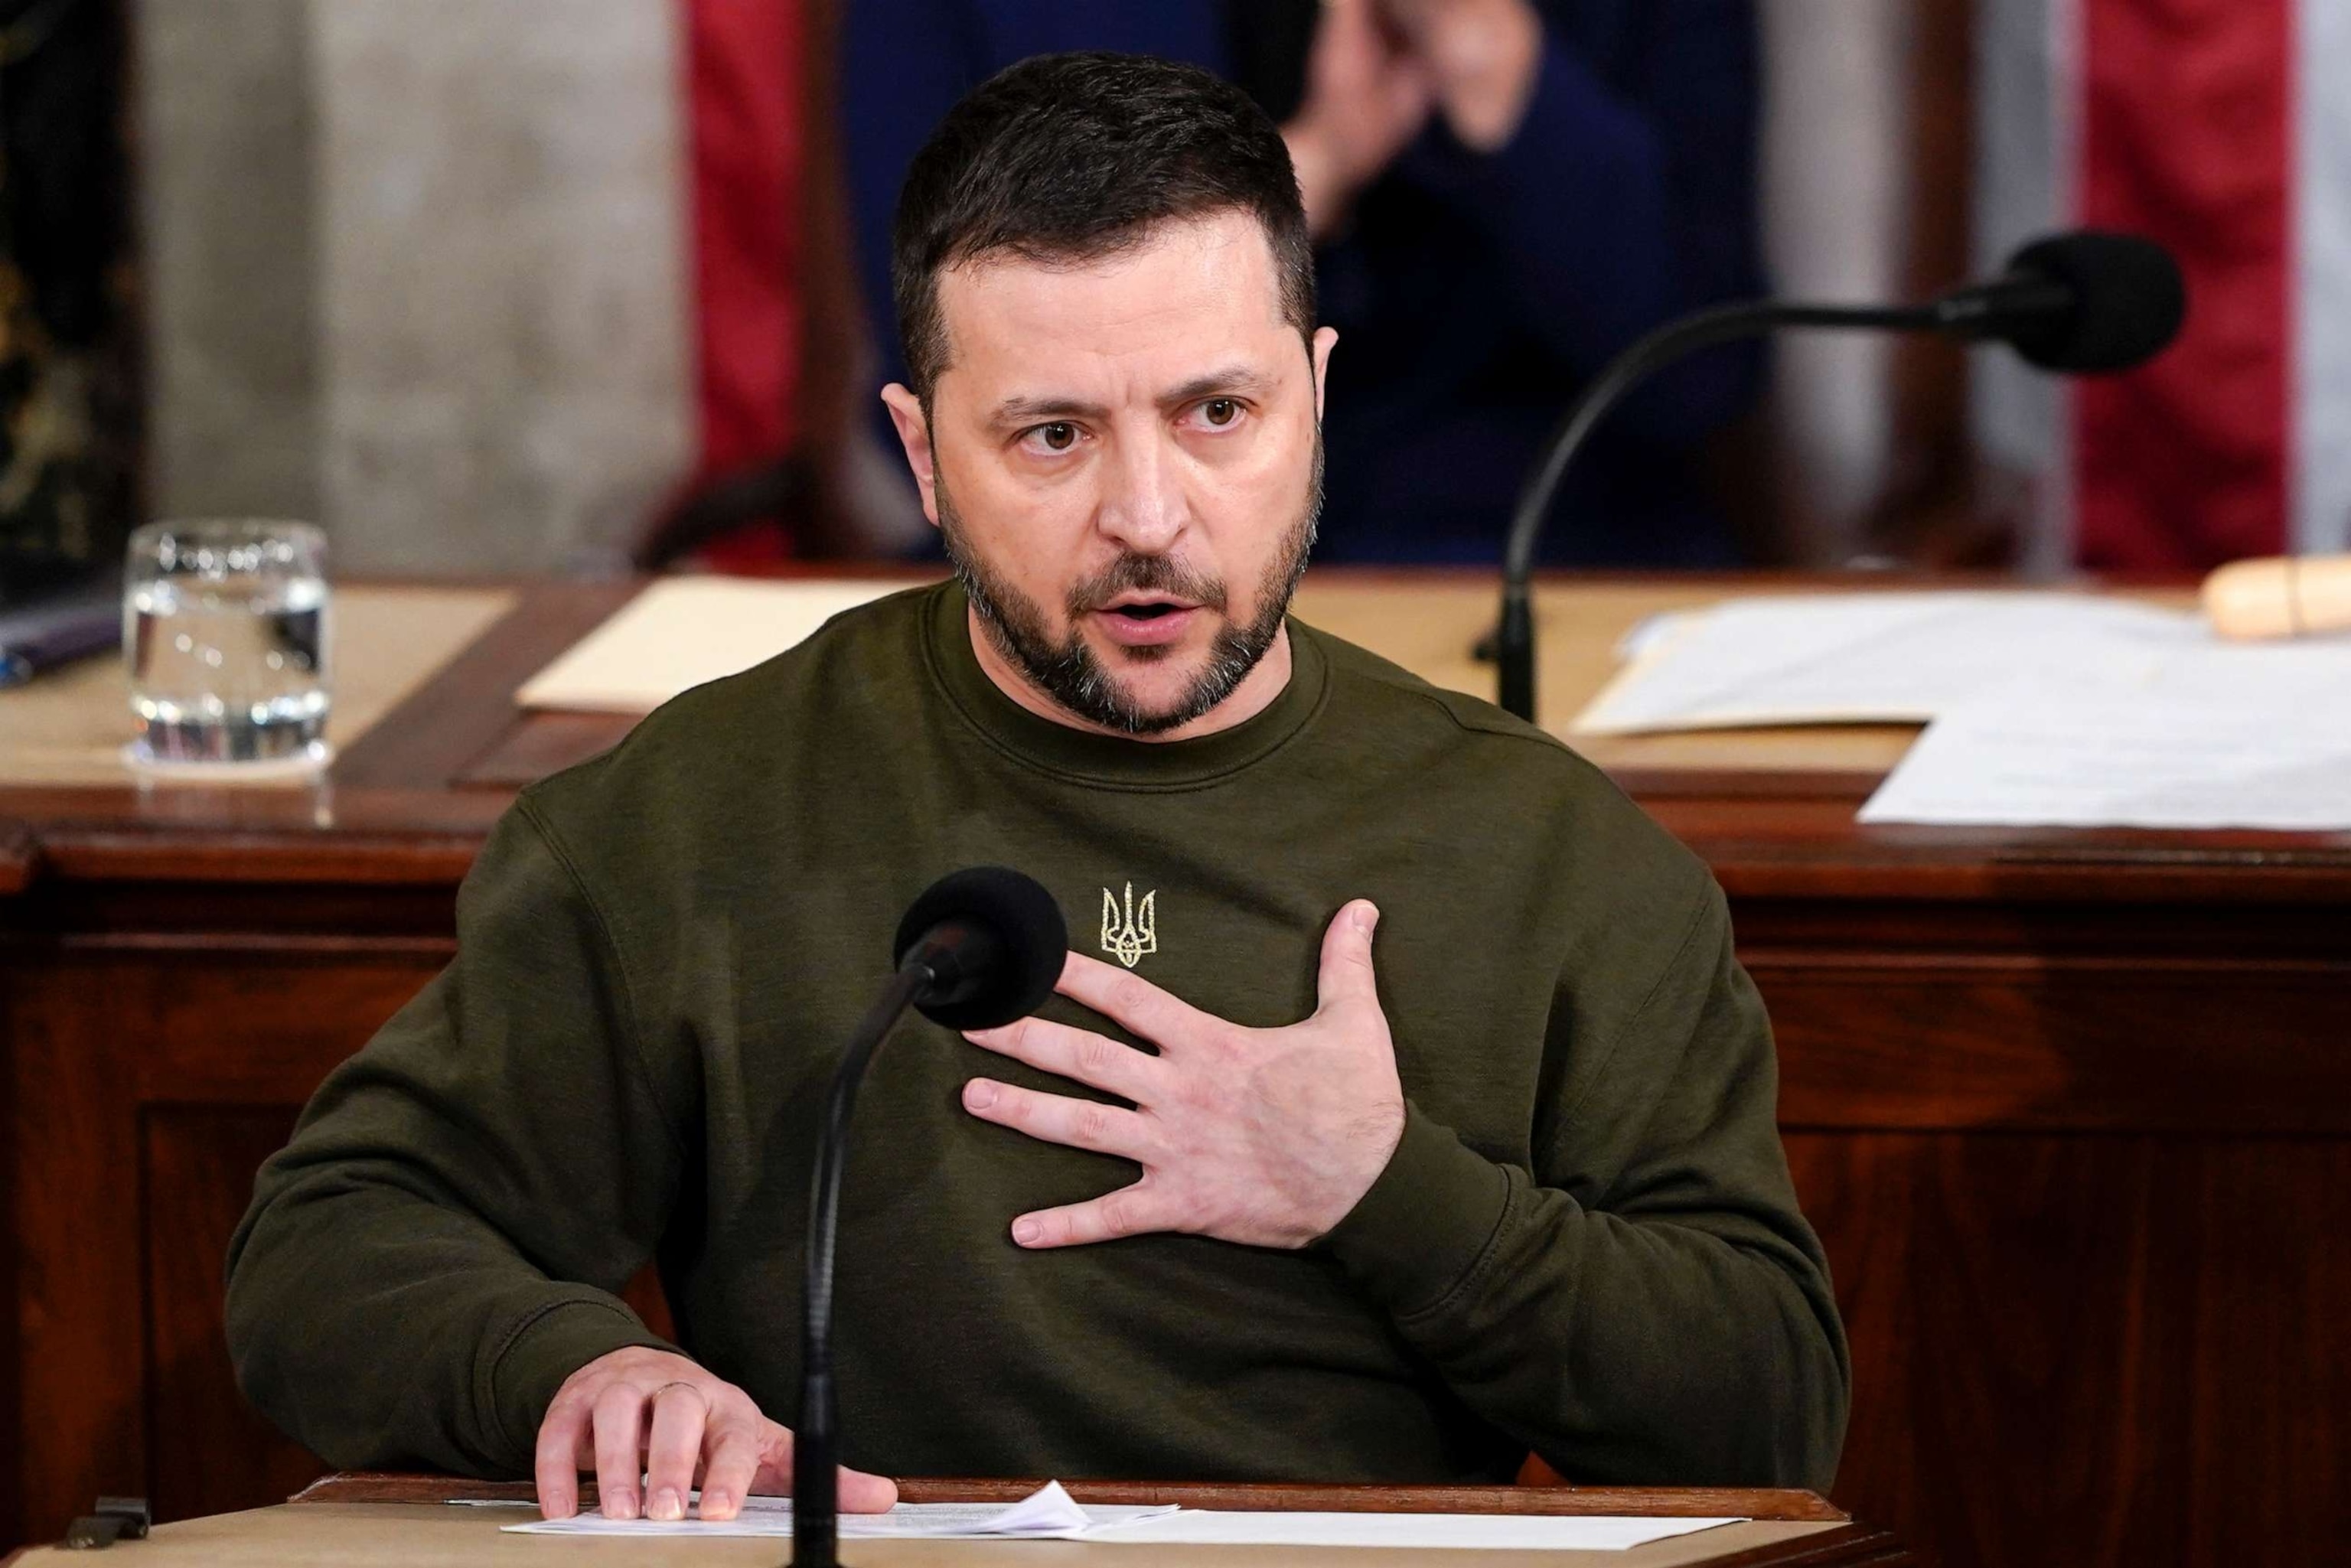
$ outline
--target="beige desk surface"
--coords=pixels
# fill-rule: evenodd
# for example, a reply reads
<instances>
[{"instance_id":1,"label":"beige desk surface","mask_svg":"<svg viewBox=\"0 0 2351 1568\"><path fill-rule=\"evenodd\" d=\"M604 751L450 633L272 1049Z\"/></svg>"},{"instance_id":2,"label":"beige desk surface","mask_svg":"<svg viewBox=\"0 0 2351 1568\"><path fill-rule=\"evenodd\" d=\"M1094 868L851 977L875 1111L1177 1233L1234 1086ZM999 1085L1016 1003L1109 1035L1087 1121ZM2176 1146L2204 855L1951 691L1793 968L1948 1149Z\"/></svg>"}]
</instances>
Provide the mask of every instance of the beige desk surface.
<instances>
[{"instance_id":1,"label":"beige desk surface","mask_svg":"<svg viewBox=\"0 0 2351 1568\"><path fill-rule=\"evenodd\" d=\"M331 743L346 749L514 606L516 595L508 590L362 584L337 588L329 620L333 703L327 732ZM134 734L123 663L117 657L97 657L0 695L0 786L117 786L131 779L120 754Z\"/></svg>"},{"instance_id":2,"label":"beige desk surface","mask_svg":"<svg viewBox=\"0 0 2351 1568\"><path fill-rule=\"evenodd\" d=\"M605 1540L506 1534L499 1527L530 1516L527 1511L396 1503L294 1503L157 1526L146 1542L120 1543L110 1560L50 1547L34 1548L15 1561L25 1564L106 1562L171 1568L471 1568L475 1564L642 1564L648 1568L716 1568L731 1564L777 1564L789 1559L789 1542L769 1538ZM962 1563L1021 1568L1400 1568L1430 1562L1477 1568L1684 1568L1846 1527L1833 1522L1777 1521L1732 1525L1623 1552L1409 1551L1388 1549L1117 1545L1066 1542L844 1542L841 1556L852 1568L952 1568Z\"/></svg>"},{"instance_id":3,"label":"beige desk surface","mask_svg":"<svg viewBox=\"0 0 2351 1568\"><path fill-rule=\"evenodd\" d=\"M329 736L344 752L519 602L517 592L495 589L359 583L339 587L333 625L337 692ZM1626 737L1572 737L1577 749L1639 792L1719 787L1727 777L1859 798L1897 761L1918 732L1912 726L1829 726ZM1470 652L1495 615L1495 588L1487 572L1329 570L1308 573L1295 603L1301 619L1385 656L1439 685L1490 697L1496 673ZM1571 720L1616 670L1615 647L1627 630L1650 616L1758 592L1878 591L1907 586L1869 578L1740 578L1545 580L1538 590L1540 719L1563 736ZM120 660L99 659L0 696L0 786L108 786L129 780L118 758L131 732ZM520 773L509 780L494 753L475 784L518 783L602 748L627 730L625 717L517 714L513 743ZM548 753L547 731L581 730L575 746ZM535 672L520 669L502 673L517 682Z\"/></svg>"}]
</instances>

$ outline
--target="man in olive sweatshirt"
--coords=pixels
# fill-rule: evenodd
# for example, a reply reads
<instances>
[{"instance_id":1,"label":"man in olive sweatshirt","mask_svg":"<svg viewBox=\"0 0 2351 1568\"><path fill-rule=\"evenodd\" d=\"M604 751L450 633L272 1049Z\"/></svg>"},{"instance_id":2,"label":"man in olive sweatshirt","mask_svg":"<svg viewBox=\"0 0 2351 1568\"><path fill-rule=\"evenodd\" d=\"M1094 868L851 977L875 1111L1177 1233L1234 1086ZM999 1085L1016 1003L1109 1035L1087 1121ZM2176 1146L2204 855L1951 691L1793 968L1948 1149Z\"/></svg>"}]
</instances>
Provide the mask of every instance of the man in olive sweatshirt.
<instances>
[{"instance_id":1,"label":"man in olive sweatshirt","mask_svg":"<svg viewBox=\"0 0 2351 1568\"><path fill-rule=\"evenodd\" d=\"M1418 1482L1508 1479L1530 1450L1580 1480L1826 1485L1845 1418L1846 1356L1819 1246L1797 1209L1775 1127L1771 1037L1709 875L1592 768L1541 732L1285 618L1320 504L1318 421L1333 334L1315 327L1307 231L1280 136L1242 94L1186 67L1098 54L1017 65L960 103L912 169L897 221L896 303L912 382L884 394L957 578L841 616L792 653L671 702L611 753L528 789L491 835L459 898L456 960L319 1091L232 1242L227 1322L242 1387L289 1432L333 1462L535 1475L545 1512L569 1515L590 1469L609 1515L678 1519L698 1478L706 1518L788 1482L803 1241L812 1139L835 1057L883 976L900 910L945 871L999 862L1042 880L1077 934L1057 995L1034 1019L962 1038L917 1018L890 1039L861 1097L841 1219L837 1343L846 1507L886 1508L893 1473ZM654 1258L678 1326L673 1348L612 1293Z\"/></svg>"}]
</instances>

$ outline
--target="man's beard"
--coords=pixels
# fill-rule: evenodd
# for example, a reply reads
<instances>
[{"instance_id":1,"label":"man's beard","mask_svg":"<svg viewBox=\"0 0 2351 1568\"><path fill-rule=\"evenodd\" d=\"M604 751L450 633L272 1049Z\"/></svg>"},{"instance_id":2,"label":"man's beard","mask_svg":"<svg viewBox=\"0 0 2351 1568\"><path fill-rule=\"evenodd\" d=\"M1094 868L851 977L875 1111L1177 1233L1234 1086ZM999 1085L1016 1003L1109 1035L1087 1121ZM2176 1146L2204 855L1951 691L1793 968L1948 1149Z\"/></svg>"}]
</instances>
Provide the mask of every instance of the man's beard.
<instances>
[{"instance_id":1,"label":"man's beard","mask_svg":"<svg viewBox=\"0 0 2351 1568\"><path fill-rule=\"evenodd\" d=\"M1259 613L1246 625L1228 622L1217 632L1203 666L1174 705L1155 712L1139 706L1125 684L1102 664L1080 631L1085 614L1128 591L1162 592L1224 615L1228 597L1222 579L1198 577L1165 556L1123 553L1108 569L1071 589L1065 607L1071 622L1067 639L1055 644L1040 605L991 570L964 538L942 473L935 473L935 499L946 552L992 645L1038 688L1072 714L1102 727L1137 736L1161 734L1197 719L1223 702L1258 664L1278 635L1315 538L1322 492L1322 451L1318 431L1307 500L1260 583ZM1144 646L1130 651L1145 663L1173 653L1172 646Z\"/></svg>"}]
</instances>

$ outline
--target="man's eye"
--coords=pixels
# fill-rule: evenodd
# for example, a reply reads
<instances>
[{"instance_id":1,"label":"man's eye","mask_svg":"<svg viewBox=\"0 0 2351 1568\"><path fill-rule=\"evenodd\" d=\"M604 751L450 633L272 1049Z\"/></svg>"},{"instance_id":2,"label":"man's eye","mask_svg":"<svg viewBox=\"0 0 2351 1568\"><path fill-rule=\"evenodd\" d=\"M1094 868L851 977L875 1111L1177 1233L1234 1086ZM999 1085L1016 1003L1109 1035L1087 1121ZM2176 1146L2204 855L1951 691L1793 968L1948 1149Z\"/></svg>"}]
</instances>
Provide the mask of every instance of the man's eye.
<instances>
[{"instance_id":1,"label":"man's eye","mask_svg":"<svg viewBox=\"0 0 2351 1568\"><path fill-rule=\"evenodd\" d=\"M1202 416L1209 425L1219 428L1228 426L1238 415L1240 408L1237 401L1229 398L1209 399L1200 405Z\"/></svg>"},{"instance_id":2,"label":"man's eye","mask_svg":"<svg viewBox=\"0 0 2351 1568\"><path fill-rule=\"evenodd\" d=\"M1077 433L1074 425L1068 423L1057 422L1038 426L1033 433L1040 443L1050 451L1067 451L1075 442Z\"/></svg>"}]
</instances>

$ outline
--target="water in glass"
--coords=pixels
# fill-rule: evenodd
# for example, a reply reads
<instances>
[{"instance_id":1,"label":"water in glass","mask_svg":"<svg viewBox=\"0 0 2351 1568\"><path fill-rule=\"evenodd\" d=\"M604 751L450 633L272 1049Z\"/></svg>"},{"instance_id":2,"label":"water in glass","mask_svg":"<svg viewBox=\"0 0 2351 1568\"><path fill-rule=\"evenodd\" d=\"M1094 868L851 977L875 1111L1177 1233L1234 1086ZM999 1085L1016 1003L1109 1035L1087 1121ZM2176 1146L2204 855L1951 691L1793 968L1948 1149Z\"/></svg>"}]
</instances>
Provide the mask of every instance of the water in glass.
<instances>
[{"instance_id":1,"label":"water in glass","mask_svg":"<svg viewBox=\"0 0 2351 1568\"><path fill-rule=\"evenodd\" d=\"M327 662L329 593L323 572L323 542L316 529L298 524L160 524L134 536L125 615L125 646L138 737L133 759L163 763L239 763L322 758L330 696Z\"/></svg>"}]
</instances>

